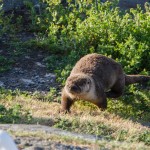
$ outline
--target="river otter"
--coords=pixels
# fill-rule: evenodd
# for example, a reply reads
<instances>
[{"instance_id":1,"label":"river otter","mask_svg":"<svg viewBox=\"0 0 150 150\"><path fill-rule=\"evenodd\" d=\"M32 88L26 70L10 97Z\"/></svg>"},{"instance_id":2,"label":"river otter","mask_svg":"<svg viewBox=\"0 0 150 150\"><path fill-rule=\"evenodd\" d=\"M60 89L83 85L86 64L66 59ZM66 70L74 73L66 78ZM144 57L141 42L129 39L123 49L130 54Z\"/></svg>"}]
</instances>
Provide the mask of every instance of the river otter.
<instances>
[{"instance_id":1,"label":"river otter","mask_svg":"<svg viewBox=\"0 0 150 150\"><path fill-rule=\"evenodd\" d=\"M138 75L126 75L123 70L120 64L116 62L112 59L105 56L99 54L93 53L94 54L89 54L81 58L76 64L72 70L70 76L67 78L65 86L62 92L62 98L61 102L62 106L62 109L66 111L70 111L71 106L76 100L81 99L88 101L96 105L104 111L107 107L107 97L112 98L116 98L122 95L125 87L125 85L133 84L134 83L146 81L150 81L150 76Z\"/></svg>"}]
</instances>

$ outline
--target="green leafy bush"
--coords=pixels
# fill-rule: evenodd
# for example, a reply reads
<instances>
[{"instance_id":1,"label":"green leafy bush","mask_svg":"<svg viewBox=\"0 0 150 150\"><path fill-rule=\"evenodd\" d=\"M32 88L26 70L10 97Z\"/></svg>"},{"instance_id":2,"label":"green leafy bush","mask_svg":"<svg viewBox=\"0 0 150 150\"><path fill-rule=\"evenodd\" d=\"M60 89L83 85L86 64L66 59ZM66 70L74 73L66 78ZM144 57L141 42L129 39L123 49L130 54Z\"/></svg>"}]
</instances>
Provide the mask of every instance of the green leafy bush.
<instances>
[{"instance_id":1,"label":"green leafy bush","mask_svg":"<svg viewBox=\"0 0 150 150\"><path fill-rule=\"evenodd\" d=\"M146 131L144 132L138 136L138 140L141 141L145 142L145 144L150 145L150 131Z\"/></svg>"},{"instance_id":2,"label":"green leafy bush","mask_svg":"<svg viewBox=\"0 0 150 150\"><path fill-rule=\"evenodd\" d=\"M54 54L61 55L59 59L63 59L64 63L58 65L55 70L59 77L61 76L64 79L59 79L59 81L64 82L64 80L69 73L63 73L68 71L68 65L73 66L76 61L82 56L86 54L95 52L106 55L113 58L117 61L123 65L124 69L127 73L137 73L144 72L148 73L150 66L150 61L149 57L150 53L149 49L150 45L150 37L149 39L150 32L149 28L150 24L150 18L149 13L150 11L148 3L146 6L146 12L143 12L139 6L137 9L131 9L123 14L117 7L113 7L113 3L108 2L104 3L95 3L95 1L75 1L75 3L72 1L68 1L67 7L65 7L58 1L53 1L45 0L46 8L40 16L36 16L37 20L36 25L42 28L42 38L38 38L36 42L39 48L48 50Z\"/></svg>"},{"instance_id":3,"label":"green leafy bush","mask_svg":"<svg viewBox=\"0 0 150 150\"><path fill-rule=\"evenodd\" d=\"M31 120L31 114L27 111L22 110L22 107L19 105L17 104L13 106L12 107L7 109L4 105L0 105L0 123L22 123L20 122L24 120L26 122Z\"/></svg>"},{"instance_id":4,"label":"green leafy bush","mask_svg":"<svg viewBox=\"0 0 150 150\"><path fill-rule=\"evenodd\" d=\"M66 6L63 5L60 0L40 0L44 3L44 7L41 8L40 14L36 14L34 7L29 1L25 3L27 8L28 16L28 26L31 28L26 28L29 32L33 31L37 33L37 38L27 42L21 45L34 49L38 49L47 50L56 55L59 56L63 63L59 64L55 70L59 77L62 76L62 79L58 79L59 81L64 83L65 78L67 77L68 65L71 66L69 70L79 58L86 54L95 52L106 55L113 58L119 62L123 65L124 69L127 73L137 73L143 72L148 73L150 66L150 61L149 57L150 53L149 49L150 45L150 37L149 39L150 32L149 28L150 24L150 7L148 3L145 6L146 11L144 13L139 6L135 9L131 9L128 11L123 13L119 8L115 7L113 2L98 3L94 0L86 0L78 1L68 0ZM23 20L21 15L15 18L15 23L12 22L14 15L13 13L3 18L2 12L0 16L1 27L2 29L0 35L3 33L15 34L16 30L20 27L22 27ZM19 28L19 31L24 29Z\"/></svg>"}]
</instances>

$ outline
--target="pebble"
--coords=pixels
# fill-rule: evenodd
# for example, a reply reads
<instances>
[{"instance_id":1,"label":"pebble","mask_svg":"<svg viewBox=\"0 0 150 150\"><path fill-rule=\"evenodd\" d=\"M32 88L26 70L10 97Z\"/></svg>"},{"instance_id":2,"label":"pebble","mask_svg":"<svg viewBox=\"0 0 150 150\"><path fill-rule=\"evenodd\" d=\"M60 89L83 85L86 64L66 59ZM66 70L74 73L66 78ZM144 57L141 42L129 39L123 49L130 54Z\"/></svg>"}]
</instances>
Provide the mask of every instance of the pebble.
<instances>
[{"instance_id":1,"label":"pebble","mask_svg":"<svg viewBox=\"0 0 150 150\"><path fill-rule=\"evenodd\" d=\"M49 78L51 78L56 79L56 75L51 73L46 73L44 77Z\"/></svg>"},{"instance_id":2,"label":"pebble","mask_svg":"<svg viewBox=\"0 0 150 150\"><path fill-rule=\"evenodd\" d=\"M14 140L15 144L21 144L21 139L17 138Z\"/></svg>"},{"instance_id":3,"label":"pebble","mask_svg":"<svg viewBox=\"0 0 150 150\"><path fill-rule=\"evenodd\" d=\"M25 82L23 83L27 85L35 84L32 80L28 79L23 79L22 77L21 81Z\"/></svg>"},{"instance_id":4,"label":"pebble","mask_svg":"<svg viewBox=\"0 0 150 150\"><path fill-rule=\"evenodd\" d=\"M40 147L34 147L34 150L44 150L44 148Z\"/></svg>"},{"instance_id":5,"label":"pebble","mask_svg":"<svg viewBox=\"0 0 150 150\"><path fill-rule=\"evenodd\" d=\"M0 87L4 87L4 84L1 80L0 83Z\"/></svg>"},{"instance_id":6,"label":"pebble","mask_svg":"<svg viewBox=\"0 0 150 150\"><path fill-rule=\"evenodd\" d=\"M45 68L46 66L42 64L39 62L35 62L35 63L37 66Z\"/></svg>"},{"instance_id":7,"label":"pebble","mask_svg":"<svg viewBox=\"0 0 150 150\"><path fill-rule=\"evenodd\" d=\"M30 56L25 56L25 59L30 59Z\"/></svg>"},{"instance_id":8,"label":"pebble","mask_svg":"<svg viewBox=\"0 0 150 150\"><path fill-rule=\"evenodd\" d=\"M43 83L47 82L42 78L40 78L38 82L43 84Z\"/></svg>"}]
</instances>

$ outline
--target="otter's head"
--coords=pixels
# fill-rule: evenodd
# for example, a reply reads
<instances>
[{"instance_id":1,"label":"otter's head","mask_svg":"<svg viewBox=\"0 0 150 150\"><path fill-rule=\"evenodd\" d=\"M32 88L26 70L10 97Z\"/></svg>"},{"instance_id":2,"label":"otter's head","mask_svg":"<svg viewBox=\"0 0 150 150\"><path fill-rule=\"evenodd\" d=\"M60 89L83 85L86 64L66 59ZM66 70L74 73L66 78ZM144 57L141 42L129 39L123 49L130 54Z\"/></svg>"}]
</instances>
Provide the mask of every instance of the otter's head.
<instances>
[{"instance_id":1,"label":"otter's head","mask_svg":"<svg viewBox=\"0 0 150 150\"><path fill-rule=\"evenodd\" d=\"M69 77L68 78L66 82L66 86L65 86L68 92L75 95L79 95L88 93L91 87L91 81L90 77L84 75L80 75L81 74L77 75L72 75Z\"/></svg>"}]
</instances>

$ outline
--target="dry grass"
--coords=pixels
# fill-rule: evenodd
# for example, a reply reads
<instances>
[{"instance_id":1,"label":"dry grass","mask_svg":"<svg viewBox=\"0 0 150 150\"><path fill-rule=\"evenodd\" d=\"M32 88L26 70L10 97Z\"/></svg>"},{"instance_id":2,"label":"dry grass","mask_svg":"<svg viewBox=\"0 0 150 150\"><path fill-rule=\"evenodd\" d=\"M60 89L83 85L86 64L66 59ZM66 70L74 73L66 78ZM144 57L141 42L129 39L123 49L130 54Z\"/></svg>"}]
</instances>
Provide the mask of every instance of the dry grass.
<instances>
[{"instance_id":1,"label":"dry grass","mask_svg":"<svg viewBox=\"0 0 150 150\"><path fill-rule=\"evenodd\" d=\"M119 116L115 114L112 114L108 112L107 111L103 112L96 108L95 109L91 109L91 107L85 106L81 106L81 108L77 108L79 107L76 105L73 106L70 114L66 114L60 113L61 107L60 103L54 102L46 102L40 101L31 97L26 97L19 95L21 96L14 97L13 100L8 101L2 100L1 99L1 103L8 107L12 106L16 104L20 104L21 105L23 109L31 111L33 118L53 118L51 119L58 117L66 117L67 119L76 117L80 117L83 122L86 121L102 122L112 127L119 129L124 129L130 130L131 128L131 127L135 129L131 131L133 131L137 129L138 131L144 129L150 129L147 127L145 127L141 125L141 124L137 122L133 122L132 120L124 119Z\"/></svg>"},{"instance_id":2,"label":"dry grass","mask_svg":"<svg viewBox=\"0 0 150 150\"><path fill-rule=\"evenodd\" d=\"M127 130L132 133L139 131L146 130L150 130L148 127L144 126L137 122L133 122L132 120L124 119L119 116L115 114L112 114L108 112L107 111L103 112L96 108L97 109L91 109L90 107L86 106L81 106L81 108L77 108L78 106L76 105L72 107L72 110L70 114L66 114L60 113L60 110L61 106L59 103L55 102L46 102L40 101L31 97L27 98L21 96L17 96L12 100L5 102L7 101L1 100L2 104L3 104L7 107L9 107L17 103L18 104L19 104L26 110L30 110L32 114L33 118L37 118L42 119L40 118L50 119L54 119L58 117L66 118L67 119L80 118L80 121L84 122L86 121L90 121L98 123L104 123L109 126L118 130L126 129Z\"/></svg>"},{"instance_id":3,"label":"dry grass","mask_svg":"<svg viewBox=\"0 0 150 150\"><path fill-rule=\"evenodd\" d=\"M20 104L24 110L29 110L31 113L33 118L30 123L38 124L42 124L50 126L55 126L56 123L60 124L57 122L58 118L62 122L62 126L66 126L66 130L76 131L80 133L90 133L90 131L85 131L88 129L82 129L86 127L86 123L91 122L92 126L90 130L97 130L98 126L102 124L102 125L106 127L106 131L111 130L112 132L110 136L109 141L104 139L105 140L100 141L95 145L99 147L103 147L111 149L128 149L129 147L132 149L142 149L142 148L146 149L148 148L143 142L139 142L138 137L147 131L148 131L148 134L150 133L150 128L142 125L142 124L133 121L128 119L125 119L115 114L105 111L103 112L93 106L92 107L86 106L79 104L78 103L73 106L72 109L71 113L69 114L60 113L60 107L61 107L60 103L54 102L47 102L41 101L31 96L27 96L19 95L18 96L14 96L11 100L7 100L1 99L1 103L7 107L10 107L16 104ZM63 121L67 121L72 123L75 119L81 126L79 127L78 125L74 125L71 129L64 124L63 125ZM95 146L94 142L87 145ZM61 137L61 139L65 139L68 137ZM122 141L121 144L117 141ZM150 135L147 135L145 135L149 137Z\"/></svg>"}]
</instances>

